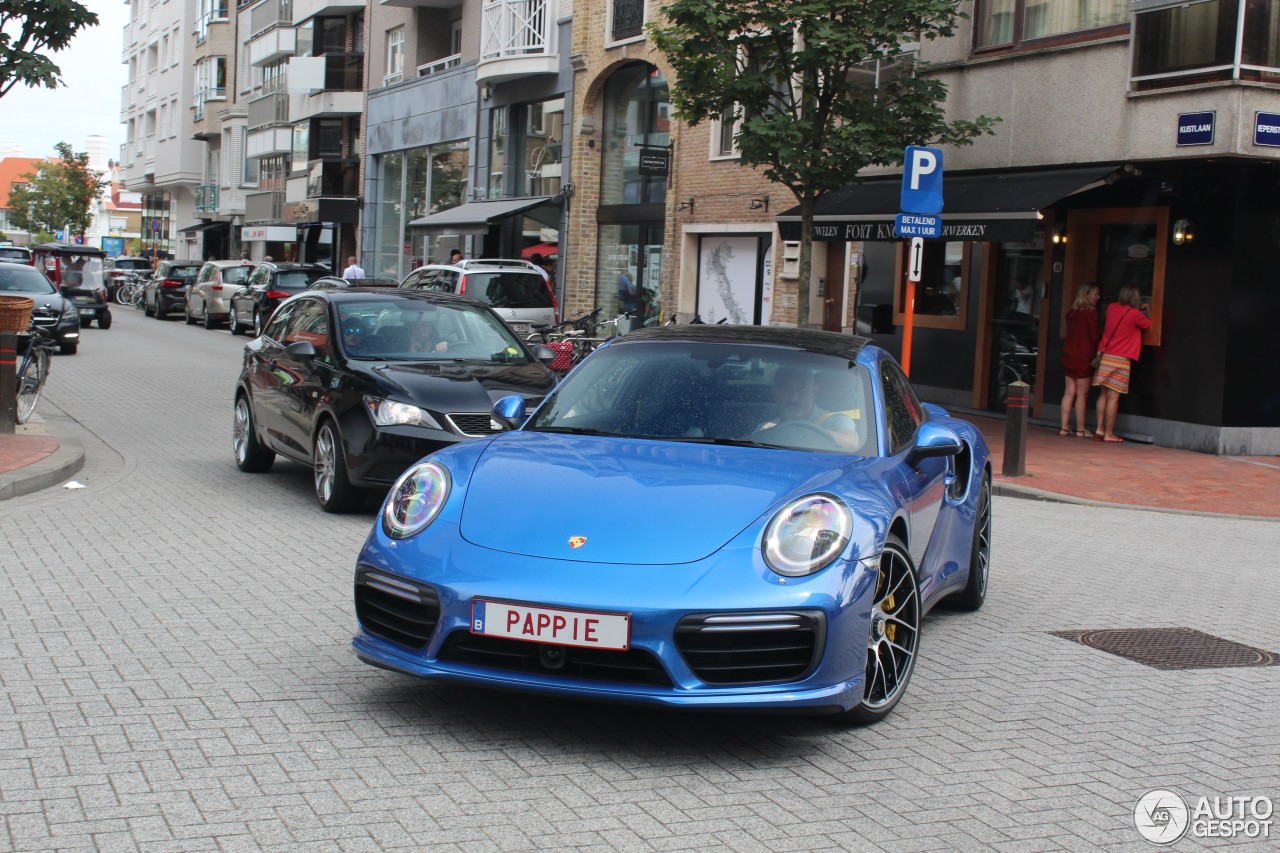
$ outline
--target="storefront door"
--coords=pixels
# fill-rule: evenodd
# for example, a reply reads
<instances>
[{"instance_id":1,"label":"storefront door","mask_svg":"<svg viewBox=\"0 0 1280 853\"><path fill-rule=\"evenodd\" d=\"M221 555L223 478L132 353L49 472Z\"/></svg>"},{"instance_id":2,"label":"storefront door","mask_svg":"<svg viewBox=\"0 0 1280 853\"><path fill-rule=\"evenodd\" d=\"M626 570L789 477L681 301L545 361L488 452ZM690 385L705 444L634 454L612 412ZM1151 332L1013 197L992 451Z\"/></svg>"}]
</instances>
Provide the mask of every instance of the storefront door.
<instances>
[{"instance_id":1,"label":"storefront door","mask_svg":"<svg viewBox=\"0 0 1280 853\"><path fill-rule=\"evenodd\" d=\"M1008 395L1008 386L1015 381L1022 381L1030 385L1032 395L1036 387L1042 301L1044 296L1043 275L1044 252L1041 245L1030 243L1006 243L1001 245L997 259L994 296L989 303L990 343L988 408L1004 410Z\"/></svg>"},{"instance_id":2,"label":"storefront door","mask_svg":"<svg viewBox=\"0 0 1280 853\"><path fill-rule=\"evenodd\" d=\"M663 235L662 223L629 223L625 224L601 224L599 228L600 242L598 258L600 267L598 278L603 287L613 287L613 294L601 292L597 297L597 305L609 305L612 295L616 307L605 313L607 318L620 313L635 312L634 326L660 311Z\"/></svg>"}]
</instances>

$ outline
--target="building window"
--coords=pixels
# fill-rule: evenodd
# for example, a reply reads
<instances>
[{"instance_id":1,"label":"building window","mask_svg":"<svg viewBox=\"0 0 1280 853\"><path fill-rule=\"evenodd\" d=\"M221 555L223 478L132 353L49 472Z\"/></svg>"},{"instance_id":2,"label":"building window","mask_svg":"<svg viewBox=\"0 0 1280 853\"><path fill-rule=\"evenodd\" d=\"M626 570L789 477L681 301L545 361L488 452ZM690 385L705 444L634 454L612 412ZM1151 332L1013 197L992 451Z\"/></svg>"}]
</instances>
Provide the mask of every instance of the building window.
<instances>
[{"instance_id":1,"label":"building window","mask_svg":"<svg viewBox=\"0 0 1280 853\"><path fill-rule=\"evenodd\" d=\"M610 36L612 41L616 41L638 37L642 34L645 15L645 0L612 0L610 7L611 13L611 29Z\"/></svg>"},{"instance_id":2,"label":"building window","mask_svg":"<svg viewBox=\"0 0 1280 853\"><path fill-rule=\"evenodd\" d=\"M641 153L647 149L669 150L670 134L668 87L666 79L657 68L646 63L634 63L621 68L607 81L605 90L603 155L600 203L604 205L635 204L660 204L665 202L667 177L640 169Z\"/></svg>"},{"instance_id":3,"label":"building window","mask_svg":"<svg viewBox=\"0 0 1280 853\"><path fill-rule=\"evenodd\" d=\"M469 161L469 146L466 140L390 153L377 159L378 197L375 214L374 267L380 274L402 278L415 268L427 262L438 262L444 259L432 251L435 239L409 228L409 222L460 205L466 196Z\"/></svg>"},{"instance_id":4,"label":"building window","mask_svg":"<svg viewBox=\"0 0 1280 853\"><path fill-rule=\"evenodd\" d=\"M971 242L926 240L924 246L921 281L916 284L913 323L923 327L964 329L970 283L978 281L978 271L972 268ZM904 244L898 251L898 261L902 272L894 279L901 283L895 297L895 319L898 324L904 323L907 288L905 270L907 248Z\"/></svg>"},{"instance_id":5,"label":"building window","mask_svg":"<svg viewBox=\"0 0 1280 853\"><path fill-rule=\"evenodd\" d=\"M404 27L399 27L387 33L386 58L386 71L383 84L390 85L401 81L403 77L404 59Z\"/></svg>"},{"instance_id":6,"label":"building window","mask_svg":"<svg viewBox=\"0 0 1280 853\"><path fill-rule=\"evenodd\" d=\"M211 101L222 101L226 99L226 61L224 57L210 57L199 61L196 65L194 102L195 120L199 121L204 118L206 104Z\"/></svg>"},{"instance_id":7,"label":"building window","mask_svg":"<svg viewBox=\"0 0 1280 853\"><path fill-rule=\"evenodd\" d=\"M1128 0L978 0L974 14L975 46L979 49L1017 47L1026 42L1065 37L1075 34L1125 25L1128 19Z\"/></svg>"},{"instance_id":8,"label":"building window","mask_svg":"<svg viewBox=\"0 0 1280 853\"><path fill-rule=\"evenodd\" d=\"M736 107L725 111L721 116L713 121L711 125L711 159L736 158L740 155L736 143L736 137L741 128L740 113Z\"/></svg>"},{"instance_id":9,"label":"building window","mask_svg":"<svg viewBox=\"0 0 1280 853\"><path fill-rule=\"evenodd\" d=\"M498 108L491 112L491 128L489 198L556 195L560 190L562 178L564 97L539 102Z\"/></svg>"},{"instance_id":10,"label":"building window","mask_svg":"<svg viewBox=\"0 0 1280 853\"><path fill-rule=\"evenodd\" d=\"M1138 90L1230 79L1275 82L1280 79L1280 0L1248 0L1241 16L1239 0L1209 0L1189 5L1159 7L1135 15L1133 84Z\"/></svg>"}]
</instances>

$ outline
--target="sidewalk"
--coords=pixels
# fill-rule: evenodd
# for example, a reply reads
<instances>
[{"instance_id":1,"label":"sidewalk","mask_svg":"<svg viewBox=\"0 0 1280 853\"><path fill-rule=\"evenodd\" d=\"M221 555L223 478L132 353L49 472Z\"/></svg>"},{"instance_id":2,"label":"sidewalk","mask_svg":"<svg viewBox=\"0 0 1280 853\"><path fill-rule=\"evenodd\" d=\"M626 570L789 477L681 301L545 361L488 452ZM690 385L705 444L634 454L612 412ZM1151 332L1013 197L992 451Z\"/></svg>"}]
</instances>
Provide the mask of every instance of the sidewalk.
<instances>
[{"instance_id":1,"label":"sidewalk","mask_svg":"<svg viewBox=\"0 0 1280 853\"><path fill-rule=\"evenodd\" d=\"M995 494L1091 504L1141 507L1168 511L1280 519L1280 457L1221 457L1134 443L1104 444L1081 438L1059 436L1057 430L1033 426L1028 429L1026 476L1014 478L1002 476L1005 420L966 416L981 429L991 448ZM84 464L84 449L78 440L49 434L46 423L20 426L16 435L0 435L0 501L59 484L77 472Z\"/></svg>"}]
</instances>

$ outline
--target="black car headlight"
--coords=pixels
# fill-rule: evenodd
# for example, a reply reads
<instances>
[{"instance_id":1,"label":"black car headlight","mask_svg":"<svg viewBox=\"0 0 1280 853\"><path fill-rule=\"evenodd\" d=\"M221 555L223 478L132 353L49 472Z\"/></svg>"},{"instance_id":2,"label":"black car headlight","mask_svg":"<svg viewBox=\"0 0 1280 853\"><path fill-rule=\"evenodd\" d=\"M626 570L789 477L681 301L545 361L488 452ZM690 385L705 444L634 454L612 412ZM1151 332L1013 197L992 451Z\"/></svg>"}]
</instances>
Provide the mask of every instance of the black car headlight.
<instances>
[{"instance_id":1,"label":"black car headlight","mask_svg":"<svg viewBox=\"0 0 1280 853\"><path fill-rule=\"evenodd\" d=\"M366 396L364 399L376 426L404 425L429 427L435 429L442 429L437 420L427 411L411 404L381 398Z\"/></svg>"},{"instance_id":2,"label":"black car headlight","mask_svg":"<svg viewBox=\"0 0 1280 853\"><path fill-rule=\"evenodd\" d=\"M843 551L850 541L852 530L852 514L845 504L833 495L820 493L806 496L789 503L776 514L766 528L762 545L764 559L772 570L784 576L797 577L816 573L832 563Z\"/></svg>"},{"instance_id":3,"label":"black car headlight","mask_svg":"<svg viewBox=\"0 0 1280 853\"><path fill-rule=\"evenodd\" d=\"M436 518L448 497L451 487L451 479L447 469L433 461L417 464L408 470L398 479L388 496L382 514L382 524L384 532L393 539L405 539L422 531Z\"/></svg>"}]
</instances>

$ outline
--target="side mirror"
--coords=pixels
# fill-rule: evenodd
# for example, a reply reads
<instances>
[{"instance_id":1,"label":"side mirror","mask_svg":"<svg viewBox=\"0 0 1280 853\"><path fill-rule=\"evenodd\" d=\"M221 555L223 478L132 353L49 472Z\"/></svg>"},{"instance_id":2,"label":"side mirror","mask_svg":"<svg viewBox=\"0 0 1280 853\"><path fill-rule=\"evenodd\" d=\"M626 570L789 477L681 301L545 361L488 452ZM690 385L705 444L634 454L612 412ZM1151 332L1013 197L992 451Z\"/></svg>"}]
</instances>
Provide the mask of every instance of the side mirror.
<instances>
[{"instance_id":1,"label":"side mirror","mask_svg":"<svg viewBox=\"0 0 1280 853\"><path fill-rule=\"evenodd\" d=\"M962 445L958 436L950 429L931 421L926 421L920 428L916 437L915 444L908 453L906 459L909 465L926 458L954 456L961 452Z\"/></svg>"},{"instance_id":2,"label":"side mirror","mask_svg":"<svg viewBox=\"0 0 1280 853\"><path fill-rule=\"evenodd\" d=\"M508 430L517 429L525 420L527 416L526 409L526 401L522 395L509 395L498 400L491 412L492 418Z\"/></svg>"},{"instance_id":3,"label":"side mirror","mask_svg":"<svg viewBox=\"0 0 1280 853\"><path fill-rule=\"evenodd\" d=\"M285 353L295 358L302 359L309 359L317 357L317 351L314 345L311 341L302 340L292 342L285 347Z\"/></svg>"},{"instance_id":4,"label":"side mirror","mask_svg":"<svg viewBox=\"0 0 1280 853\"><path fill-rule=\"evenodd\" d=\"M533 347L533 352L536 359L541 363L548 366L556 359L557 354L553 349L543 344L538 344Z\"/></svg>"}]
</instances>

